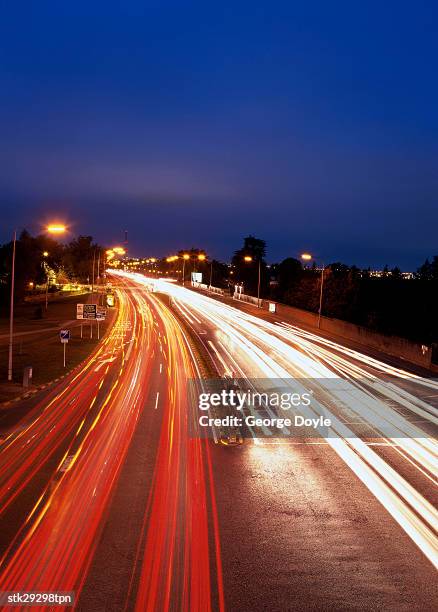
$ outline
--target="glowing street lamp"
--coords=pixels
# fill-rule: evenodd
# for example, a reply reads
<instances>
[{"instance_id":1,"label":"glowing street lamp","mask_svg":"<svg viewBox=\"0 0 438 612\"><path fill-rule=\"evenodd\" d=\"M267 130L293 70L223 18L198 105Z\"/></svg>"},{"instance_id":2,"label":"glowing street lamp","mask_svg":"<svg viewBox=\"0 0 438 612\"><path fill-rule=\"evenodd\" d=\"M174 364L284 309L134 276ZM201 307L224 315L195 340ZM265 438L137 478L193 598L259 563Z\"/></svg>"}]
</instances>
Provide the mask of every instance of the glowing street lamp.
<instances>
[{"instance_id":1,"label":"glowing street lamp","mask_svg":"<svg viewBox=\"0 0 438 612\"><path fill-rule=\"evenodd\" d=\"M46 232L50 234L57 235L61 235L67 231L67 227L63 224L54 223L46 226ZM48 297L49 277L48 270L47 265L45 269L46 273L46 281L45 304L45 310L49 309L48 308ZM47 258L49 254L47 251L43 251L43 258Z\"/></svg>"},{"instance_id":2,"label":"glowing street lamp","mask_svg":"<svg viewBox=\"0 0 438 612\"><path fill-rule=\"evenodd\" d=\"M55 234L61 234L65 233L67 229L65 225L61 224L51 224L47 226L46 230L48 233Z\"/></svg>"},{"instance_id":3,"label":"glowing street lamp","mask_svg":"<svg viewBox=\"0 0 438 612\"><path fill-rule=\"evenodd\" d=\"M259 308L261 307L260 302L260 294L261 274L261 260L259 257L258 262L258 279L257 300L257 307ZM253 257L249 255L243 256L243 260L247 263L251 263L253 261Z\"/></svg>"},{"instance_id":4,"label":"glowing street lamp","mask_svg":"<svg viewBox=\"0 0 438 612\"><path fill-rule=\"evenodd\" d=\"M12 265L11 274L10 312L9 333L8 362L8 381L12 381L13 348L13 330L14 308L15 271L16 243L17 231L14 229L13 240ZM46 227L46 232L53 234L62 234L67 230L66 226L61 224L51 224Z\"/></svg>"},{"instance_id":5,"label":"glowing street lamp","mask_svg":"<svg viewBox=\"0 0 438 612\"><path fill-rule=\"evenodd\" d=\"M184 288L185 282L185 268L186 260L187 262L190 258L190 256L188 253L184 253L182 256L183 262L183 273L182 284Z\"/></svg>"},{"instance_id":6,"label":"glowing street lamp","mask_svg":"<svg viewBox=\"0 0 438 612\"><path fill-rule=\"evenodd\" d=\"M324 275L325 268L323 263L321 271L321 278L320 295L318 315L318 329L320 329L321 325L322 307L323 297ZM302 253L300 258L304 261L309 261L313 259L313 256L309 253Z\"/></svg>"}]
</instances>

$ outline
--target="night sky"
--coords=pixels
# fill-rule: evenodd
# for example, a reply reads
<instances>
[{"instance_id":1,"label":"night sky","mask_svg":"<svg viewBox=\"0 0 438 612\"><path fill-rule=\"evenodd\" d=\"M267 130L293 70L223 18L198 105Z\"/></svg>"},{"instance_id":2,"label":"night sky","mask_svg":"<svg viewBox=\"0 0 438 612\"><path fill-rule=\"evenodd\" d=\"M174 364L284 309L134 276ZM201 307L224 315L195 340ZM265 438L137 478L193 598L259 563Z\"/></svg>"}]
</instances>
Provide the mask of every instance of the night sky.
<instances>
[{"instance_id":1,"label":"night sky","mask_svg":"<svg viewBox=\"0 0 438 612\"><path fill-rule=\"evenodd\" d=\"M268 259L273 262L309 249L326 262L339 260L364 266L400 265L404 269L415 269L427 257L438 253L438 47L436 2L371 1L251 2L75 1L1 2L0 35L0 198L1 208L0 241L7 241L15 225L35 231L55 214L70 224L72 233L90 233L107 246L121 241L127 228L132 255L159 256L193 246L203 247L214 257L228 259L249 232L268 241Z\"/></svg>"}]
</instances>

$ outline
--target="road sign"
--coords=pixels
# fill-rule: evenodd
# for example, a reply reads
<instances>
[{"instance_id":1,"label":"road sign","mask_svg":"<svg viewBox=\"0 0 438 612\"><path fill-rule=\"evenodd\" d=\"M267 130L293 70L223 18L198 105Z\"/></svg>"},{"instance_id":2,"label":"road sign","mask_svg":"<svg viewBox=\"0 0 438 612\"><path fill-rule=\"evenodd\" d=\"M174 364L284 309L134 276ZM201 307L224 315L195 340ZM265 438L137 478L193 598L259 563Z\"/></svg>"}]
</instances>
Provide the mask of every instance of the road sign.
<instances>
[{"instance_id":1,"label":"road sign","mask_svg":"<svg viewBox=\"0 0 438 612\"><path fill-rule=\"evenodd\" d=\"M61 329L59 333L61 342L63 345L63 363L64 369L66 366L66 346L68 342L71 337L71 333L70 330L66 329Z\"/></svg>"},{"instance_id":2,"label":"road sign","mask_svg":"<svg viewBox=\"0 0 438 612\"><path fill-rule=\"evenodd\" d=\"M65 329L61 329L59 333L61 342L64 343L68 343L71 337L71 333L70 330Z\"/></svg>"},{"instance_id":3,"label":"road sign","mask_svg":"<svg viewBox=\"0 0 438 612\"><path fill-rule=\"evenodd\" d=\"M106 308L102 306L97 306L96 309L96 319L99 321L105 320L106 316Z\"/></svg>"},{"instance_id":4,"label":"road sign","mask_svg":"<svg viewBox=\"0 0 438 612\"><path fill-rule=\"evenodd\" d=\"M76 319L83 319L94 320L96 319L97 305L95 304L77 304L77 314Z\"/></svg>"}]
</instances>

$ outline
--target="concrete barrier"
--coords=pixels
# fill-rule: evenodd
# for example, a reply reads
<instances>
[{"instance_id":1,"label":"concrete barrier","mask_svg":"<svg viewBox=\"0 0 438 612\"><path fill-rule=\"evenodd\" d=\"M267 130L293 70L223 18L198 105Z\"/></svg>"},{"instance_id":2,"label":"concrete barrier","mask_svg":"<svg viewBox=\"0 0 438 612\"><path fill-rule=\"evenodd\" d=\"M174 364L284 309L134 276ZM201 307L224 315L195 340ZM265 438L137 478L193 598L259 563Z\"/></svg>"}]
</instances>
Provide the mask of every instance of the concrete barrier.
<instances>
[{"instance_id":1,"label":"concrete barrier","mask_svg":"<svg viewBox=\"0 0 438 612\"><path fill-rule=\"evenodd\" d=\"M410 341L406 339L396 336L385 335L355 324L340 320L321 316L321 330L345 339L350 340L390 355L413 363L428 369L434 369L431 362L432 352L431 347ZM277 303L277 314L300 324L317 329L318 325L318 315L314 313Z\"/></svg>"},{"instance_id":2,"label":"concrete barrier","mask_svg":"<svg viewBox=\"0 0 438 612\"><path fill-rule=\"evenodd\" d=\"M320 330L343 339L352 341L364 346L398 358L423 367L438 373L438 365L432 363L432 348L397 336L385 335L355 324L344 321L322 316ZM269 300L260 300L260 307L269 311L269 304L275 303L277 315L292 323L318 330L318 314ZM257 298L243 293L235 292L232 299L257 306ZM197 283L191 283L195 287L208 290L208 286Z\"/></svg>"}]
</instances>

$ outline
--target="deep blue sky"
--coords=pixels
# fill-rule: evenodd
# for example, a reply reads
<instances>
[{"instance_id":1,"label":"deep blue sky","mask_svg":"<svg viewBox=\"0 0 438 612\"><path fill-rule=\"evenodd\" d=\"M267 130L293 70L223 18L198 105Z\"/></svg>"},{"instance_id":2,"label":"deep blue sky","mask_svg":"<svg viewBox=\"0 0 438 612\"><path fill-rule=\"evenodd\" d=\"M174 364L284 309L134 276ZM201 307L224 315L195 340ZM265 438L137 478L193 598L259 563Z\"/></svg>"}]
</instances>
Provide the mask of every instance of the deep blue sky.
<instances>
[{"instance_id":1,"label":"deep blue sky","mask_svg":"<svg viewBox=\"0 0 438 612\"><path fill-rule=\"evenodd\" d=\"M436 2L370 1L249 2L83 1L72 2L4 0L0 6L0 202L2 207L0 241L7 240L14 225L26 225L33 231L55 211L72 225L72 233L91 233L108 245L120 240L128 228L132 254L165 255L181 247L202 246L215 257L227 259L249 232L266 239L271 262L309 249L326 261L340 260L365 266L401 265L405 269L416 268L427 256L438 254L438 47Z\"/></svg>"}]
</instances>

